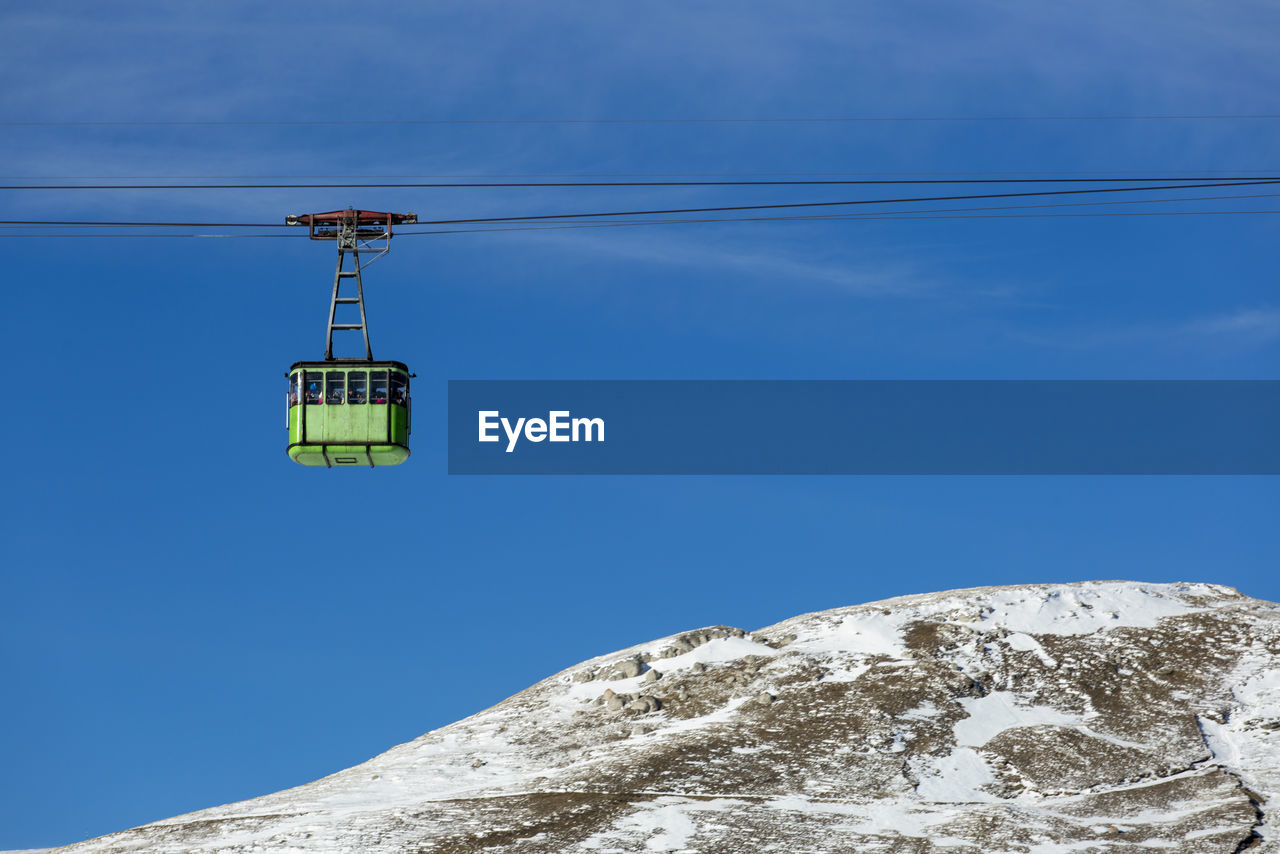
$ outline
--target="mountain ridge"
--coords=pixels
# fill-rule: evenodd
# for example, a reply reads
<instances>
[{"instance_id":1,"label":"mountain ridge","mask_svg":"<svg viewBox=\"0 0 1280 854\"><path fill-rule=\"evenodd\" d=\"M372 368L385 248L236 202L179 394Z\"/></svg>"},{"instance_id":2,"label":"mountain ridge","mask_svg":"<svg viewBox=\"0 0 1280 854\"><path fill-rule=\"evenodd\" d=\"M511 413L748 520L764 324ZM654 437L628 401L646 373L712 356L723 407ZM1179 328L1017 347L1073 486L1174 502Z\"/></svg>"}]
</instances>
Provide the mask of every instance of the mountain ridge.
<instances>
[{"instance_id":1,"label":"mountain ridge","mask_svg":"<svg viewBox=\"0 0 1280 854\"><path fill-rule=\"evenodd\" d=\"M67 852L197 851L668 852L772 851L1063 852L1164 849L1191 852L1265 851L1278 845L1266 806L1280 788L1280 607L1214 584L1099 581L1068 584L1009 585L924 593L799 615L753 632L726 626L705 627L639 644L571 666L480 712L315 782L240 803L207 809L58 849Z\"/></svg>"}]
</instances>

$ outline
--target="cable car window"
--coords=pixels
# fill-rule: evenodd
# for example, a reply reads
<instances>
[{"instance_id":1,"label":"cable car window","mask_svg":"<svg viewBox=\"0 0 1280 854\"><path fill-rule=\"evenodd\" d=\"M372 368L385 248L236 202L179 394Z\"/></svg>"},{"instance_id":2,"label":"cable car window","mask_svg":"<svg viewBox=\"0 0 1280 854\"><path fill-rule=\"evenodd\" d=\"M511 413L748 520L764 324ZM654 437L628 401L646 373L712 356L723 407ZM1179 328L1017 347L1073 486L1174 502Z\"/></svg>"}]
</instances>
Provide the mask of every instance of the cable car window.
<instances>
[{"instance_id":1,"label":"cable car window","mask_svg":"<svg viewBox=\"0 0 1280 854\"><path fill-rule=\"evenodd\" d=\"M306 404L315 405L320 404L322 399L322 376L321 372L306 372L305 377L305 381L304 400Z\"/></svg>"},{"instance_id":2,"label":"cable car window","mask_svg":"<svg viewBox=\"0 0 1280 854\"><path fill-rule=\"evenodd\" d=\"M291 407L298 405L300 398L300 386L301 380L299 372L295 372L289 375L288 400L288 406Z\"/></svg>"},{"instance_id":3,"label":"cable car window","mask_svg":"<svg viewBox=\"0 0 1280 854\"><path fill-rule=\"evenodd\" d=\"M344 397L345 391L344 382L345 376L344 372L336 371L326 373L325 403L328 405L339 405L344 403Z\"/></svg>"},{"instance_id":4,"label":"cable car window","mask_svg":"<svg viewBox=\"0 0 1280 854\"><path fill-rule=\"evenodd\" d=\"M387 403L388 397L388 387L387 383L388 375L388 371L370 371L371 389L371 398L370 402L376 404L383 404Z\"/></svg>"},{"instance_id":5,"label":"cable car window","mask_svg":"<svg viewBox=\"0 0 1280 854\"><path fill-rule=\"evenodd\" d=\"M367 400L366 372L362 371L352 371L347 374L347 400L349 404L364 404Z\"/></svg>"},{"instance_id":6,"label":"cable car window","mask_svg":"<svg viewBox=\"0 0 1280 854\"><path fill-rule=\"evenodd\" d=\"M403 406L406 404L408 395L407 389L408 379L404 374L392 371L390 378L390 399L391 403Z\"/></svg>"}]
</instances>

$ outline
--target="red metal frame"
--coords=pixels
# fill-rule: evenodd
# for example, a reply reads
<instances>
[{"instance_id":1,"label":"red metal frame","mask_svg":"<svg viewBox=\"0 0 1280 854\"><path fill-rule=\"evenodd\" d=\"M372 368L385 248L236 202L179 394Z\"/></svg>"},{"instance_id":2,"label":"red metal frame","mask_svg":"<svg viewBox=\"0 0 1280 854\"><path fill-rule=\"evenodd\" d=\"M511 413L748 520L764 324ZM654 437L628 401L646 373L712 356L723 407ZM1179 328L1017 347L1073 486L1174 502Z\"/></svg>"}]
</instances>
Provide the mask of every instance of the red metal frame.
<instances>
[{"instance_id":1,"label":"red metal frame","mask_svg":"<svg viewBox=\"0 0 1280 854\"><path fill-rule=\"evenodd\" d=\"M418 221L415 213L397 213L360 210L349 208L344 210L302 215L289 215L286 219L286 225L305 225L309 227L309 238L316 240L329 240L338 239L344 225L355 227L357 238L380 236L385 232L389 234L393 225L400 224L412 224ZM375 231L371 229L361 229L360 226L382 226L386 228ZM332 228L333 230L317 231L317 228Z\"/></svg>"}]
</instances>

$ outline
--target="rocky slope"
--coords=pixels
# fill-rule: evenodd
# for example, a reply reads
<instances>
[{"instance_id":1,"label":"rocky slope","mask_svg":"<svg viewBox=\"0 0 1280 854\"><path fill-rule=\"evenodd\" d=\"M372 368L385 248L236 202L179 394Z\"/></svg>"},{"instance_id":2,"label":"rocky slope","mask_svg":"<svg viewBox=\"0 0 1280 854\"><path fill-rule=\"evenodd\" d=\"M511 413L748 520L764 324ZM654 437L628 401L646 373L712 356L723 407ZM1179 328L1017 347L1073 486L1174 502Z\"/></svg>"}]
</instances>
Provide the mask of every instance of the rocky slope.
<instances>
[{"instance_id":1,"label":"rocky slope","mask_svg":"<svg viewBox=\"0 0 1280 854\"><path fill-rule=\"evenodd\" d=\"M1280 832L1270 814L1280 803L1280 607L1214 585L1093 582L1080 584L994 587L912 596L800 616L753 633L721 626L692 631L584 662L484 711L330 777L274 795L185 815L60 849L64 852L521 852L984 852L1224 852L1280 850Z\"/></svg>"}]
</instances>

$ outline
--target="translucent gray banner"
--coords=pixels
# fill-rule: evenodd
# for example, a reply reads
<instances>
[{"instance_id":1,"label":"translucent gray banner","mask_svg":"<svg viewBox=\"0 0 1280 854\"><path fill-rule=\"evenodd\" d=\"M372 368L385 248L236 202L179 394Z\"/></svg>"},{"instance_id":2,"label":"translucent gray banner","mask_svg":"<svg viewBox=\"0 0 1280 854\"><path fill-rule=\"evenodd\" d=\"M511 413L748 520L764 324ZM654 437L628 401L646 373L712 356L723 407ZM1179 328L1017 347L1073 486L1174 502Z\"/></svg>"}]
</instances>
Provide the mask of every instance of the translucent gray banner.
<instances>
[{"instance_id":1,"label":"translucent gray banner","mask_svg":"<svg viewBox=\"0 0 1280 854\"><path fill-rule=\"evenodd\" d=\"M448 394L449 470L452 474L1121 474L1280 474L1280 381L450 381Z\"/></svg>"}]
</instances>

